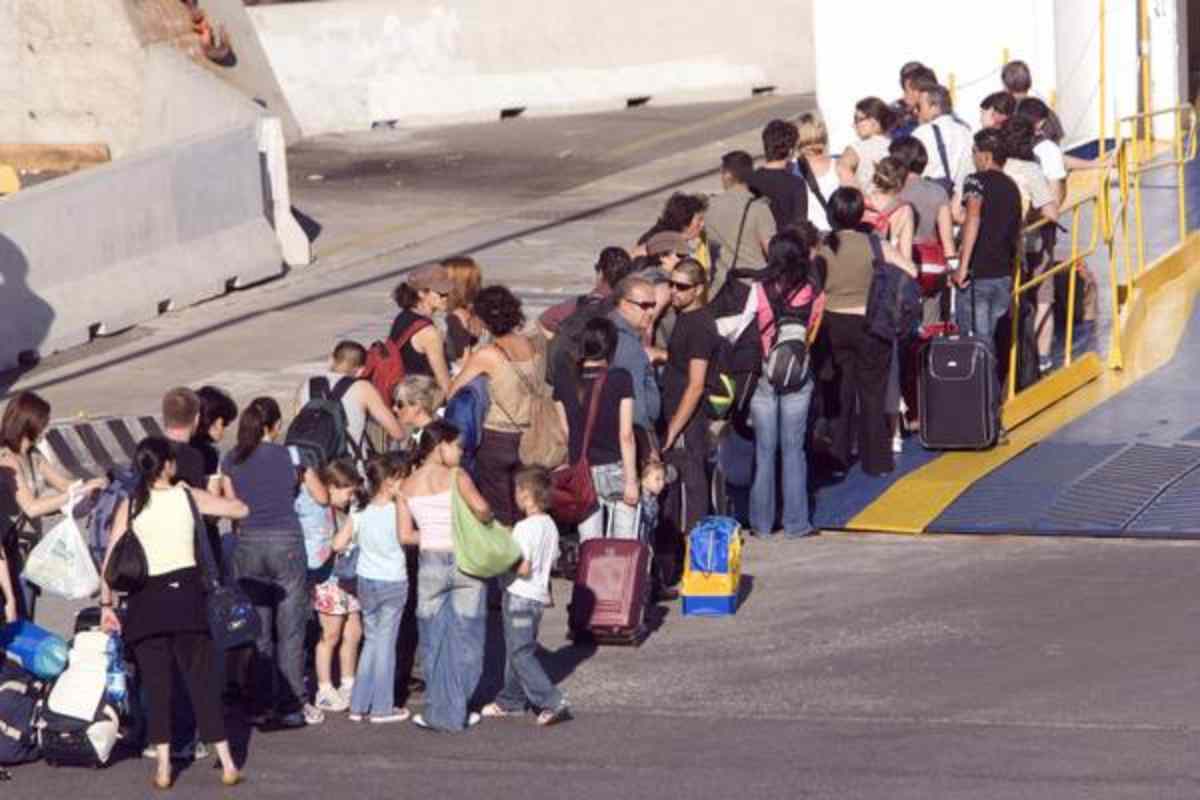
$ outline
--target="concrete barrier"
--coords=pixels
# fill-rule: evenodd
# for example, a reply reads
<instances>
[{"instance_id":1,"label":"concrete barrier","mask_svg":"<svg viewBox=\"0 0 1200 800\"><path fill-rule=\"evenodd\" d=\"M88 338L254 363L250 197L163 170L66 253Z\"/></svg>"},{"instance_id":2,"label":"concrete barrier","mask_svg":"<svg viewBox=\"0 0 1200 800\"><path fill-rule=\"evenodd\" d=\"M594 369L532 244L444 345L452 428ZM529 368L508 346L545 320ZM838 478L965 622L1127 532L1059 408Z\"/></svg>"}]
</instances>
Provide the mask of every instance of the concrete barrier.
<instances>
[{"instance_id":1,"label":"concrete barrier","mask_svg":"<svg viewBox=\"0 0 1200 800\"><path fill-rule=\"evenodd\" d=\"M789 91L811 91L815 84L812 51L812 0L769 4L763 13L741 13L726 0L616 0L606 3L547 3L540 0L471 0L449 4L432 4L418 0L348 0L341 2L279 4L247 8L288 101L305 135L365 128L382 119L411 123L498 118L503 110L523 109L526 113L624 107L629 100L650 97L652 102L749 96L753 90L768 87Z\"/></svg>"},{"instance_id":2,"label":"concrete barrier","mask_svg":"<svg viewBox=\"0 0 1200 800\"><path fill-rule=\"evenodd\" d=\"M52 463L78 478L99 477L114 466L130 464L138 441L150 435L163 436L161 422L153 416L113 417L63 420L53 422L38 446L41 453Z\"/></svg>"},{"instance_id":3,"label":"concrete barrier","mask_svg":"<svg viewBox=\"0 0 1200 800\"><path fill-rule=\"evenodd\" d=\"M280 246L267 218L257 121L237 128L157 148L20 192L0 202L0 366L12 366L27 352L45 354L88 341L94 334L113 332L155 317L158 313L222 294L228 289L282 273Z\"/></svg>"}]
</instances>

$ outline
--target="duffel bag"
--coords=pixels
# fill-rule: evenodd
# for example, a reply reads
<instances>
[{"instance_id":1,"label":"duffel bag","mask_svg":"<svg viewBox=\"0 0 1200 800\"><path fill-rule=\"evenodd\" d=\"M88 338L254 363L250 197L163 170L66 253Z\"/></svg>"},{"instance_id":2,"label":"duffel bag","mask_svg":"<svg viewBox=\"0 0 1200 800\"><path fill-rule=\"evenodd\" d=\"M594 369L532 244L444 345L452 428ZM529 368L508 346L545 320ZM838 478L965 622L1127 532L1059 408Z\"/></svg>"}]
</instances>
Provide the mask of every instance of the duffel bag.
<instances>
[{"instance_id":1,"label":"duffel bag","mask_svg":"<svg viewBox=\"0 0 1200 800\"><path fill-rule=\"evenodd\" d=\"M0 657L0 765L15 765L38 759L39 753L35 727L36 708L44 686L35 676L14 663Z\"/></svg>"}]
</instances>

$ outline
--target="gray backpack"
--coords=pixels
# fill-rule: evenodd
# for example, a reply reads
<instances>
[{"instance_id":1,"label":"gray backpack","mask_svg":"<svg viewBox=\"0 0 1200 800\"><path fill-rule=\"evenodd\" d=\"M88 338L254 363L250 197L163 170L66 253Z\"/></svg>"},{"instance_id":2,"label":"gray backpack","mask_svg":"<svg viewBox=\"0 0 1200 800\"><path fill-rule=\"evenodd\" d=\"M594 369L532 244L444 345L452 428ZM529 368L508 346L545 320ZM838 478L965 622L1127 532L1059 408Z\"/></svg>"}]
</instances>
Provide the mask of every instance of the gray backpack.
<instances>
[{"instance_id":1,"label":"gray backpack","mask_svg":"<svg viewBox=\"0 0 1200 800\"><path fill-rule=\"evenodd\" d=\"M808 308L794 309L778 295L774 287L766 287L766 293L773 312L775 335L764 361L763 372L777 394L783 395L793 393L802 389L810 378L808 336Z\"/></svg>"}]
</instances>

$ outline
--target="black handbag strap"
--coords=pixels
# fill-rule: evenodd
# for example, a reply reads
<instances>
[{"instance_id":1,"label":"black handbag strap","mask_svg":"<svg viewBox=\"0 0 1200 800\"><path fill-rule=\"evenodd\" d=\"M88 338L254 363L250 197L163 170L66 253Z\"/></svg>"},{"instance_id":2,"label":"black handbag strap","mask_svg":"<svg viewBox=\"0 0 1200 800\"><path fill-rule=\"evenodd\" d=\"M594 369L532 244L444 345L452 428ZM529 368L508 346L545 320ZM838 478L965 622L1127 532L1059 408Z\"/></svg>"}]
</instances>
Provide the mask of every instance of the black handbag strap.
<instances>
[{"instance_id":1,"label":"black handbag strap","mask_svg":"<svg viewBox=\"0 0 1200 800\"><path fill-rule=\"evenodd\" d=\"M950 169L947 151L942 134L936 122L930 123L932 128L939 157L945 174L945 178L949 181L953 181L953 176Z\"/></svg>"}]
</instances>

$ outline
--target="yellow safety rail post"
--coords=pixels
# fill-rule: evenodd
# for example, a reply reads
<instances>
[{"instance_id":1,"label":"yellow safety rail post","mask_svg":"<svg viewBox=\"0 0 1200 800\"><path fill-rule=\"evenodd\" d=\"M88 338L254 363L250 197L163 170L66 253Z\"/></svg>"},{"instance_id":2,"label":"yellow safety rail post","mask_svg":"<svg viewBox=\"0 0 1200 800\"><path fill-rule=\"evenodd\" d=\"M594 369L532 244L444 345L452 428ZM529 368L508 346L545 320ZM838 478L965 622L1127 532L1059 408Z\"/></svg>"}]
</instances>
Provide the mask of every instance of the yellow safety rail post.
<instances>
[{"instance_id":1,"label":"yellow safety rail post","mask_svg":"<svg viewBox=\"0 0 1200 800\"><path fill-rule=\"evenodd\" d=\"M1143 146L1148 157L1150 157L1153 145L1153 101L1151 92L1150 37L1150 26L1149 0L1139 0L1138 10L1139 16L1139 61L1143 101L1142 112L1145 116L1142 124Z\"/></svg>"},{"instance_id":2,"label":"yellow safety rail post","mask_svg":"<svg viewBox=\"0 0 1200 800\"><path fill-rule=\"evenodd\" d=\"M1124 241L1124 248L1115 248L1115 225L1111 208L1111 170L1106 170L1101 185L1101 193L1107 207L1105 239L1108 251L1110 286L1110 307L1112 319L1108 365L1110 369L1122 369L1124 365L1120 331L1120 311L1121 305L1120 288L1122 284L1118 270L1118 257L1124 255L1126 281L1129 275L1128 204L1128 179L1127 150L1119 140L1115 145L1116 167L1120 193L1120 215Z\"/></svg>"}]
</instances>

